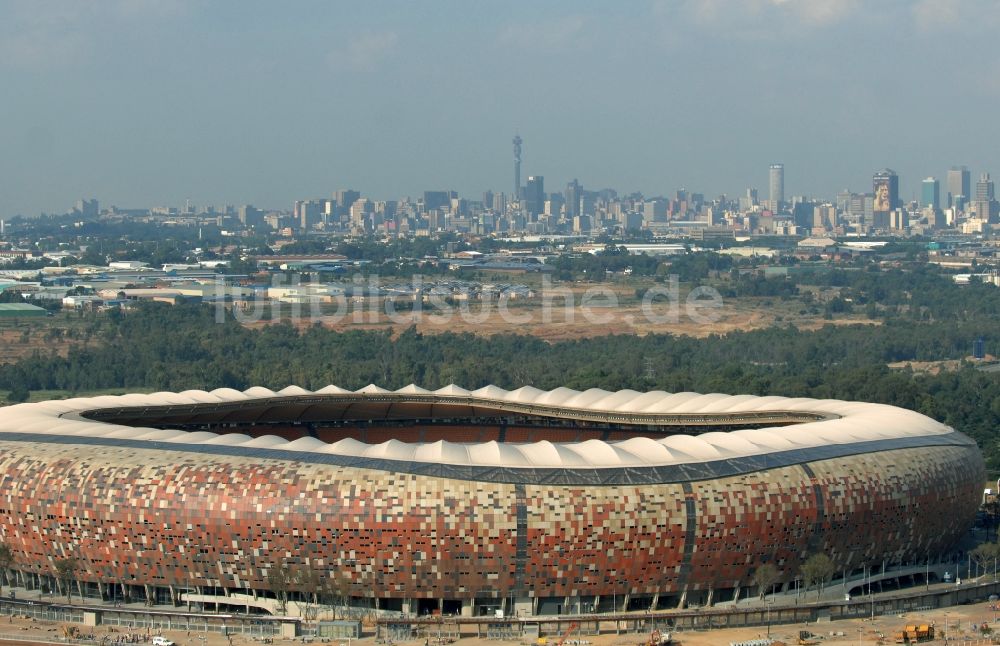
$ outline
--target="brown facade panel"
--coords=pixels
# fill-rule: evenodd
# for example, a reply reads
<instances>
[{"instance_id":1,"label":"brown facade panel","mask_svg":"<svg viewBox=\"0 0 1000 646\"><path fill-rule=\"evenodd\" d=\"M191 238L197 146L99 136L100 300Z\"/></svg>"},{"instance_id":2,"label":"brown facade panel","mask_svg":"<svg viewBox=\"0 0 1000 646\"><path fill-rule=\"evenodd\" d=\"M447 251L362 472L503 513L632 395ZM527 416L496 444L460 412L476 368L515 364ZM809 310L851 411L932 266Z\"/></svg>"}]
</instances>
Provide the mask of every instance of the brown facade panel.
<instances>
[{"instance_id":1,"label":"brown facade panel","mask_svg":"<svg viewBox=\"0 0 1000 646\"><path fill-rule=\"evenodd\" d=\"M649 595L750 586L757 566L772 562L791 580L807 556L820 552L830 555L840 568L919 560L944 554L967 527L978 506L984 465L975 446L944 446L898 449L823 460L686 484L584 486L524 485L521 503L513 484L440 478L284 460L208 455L183 451L0 441L0 537L14 548L19 569L51 574L57 558L78 557L80 579L113 583L267 589L268 569L276 563L317 570L355 597L468 599L511 595L521 566L526 596L553 597L624 594ZM526 517L526 541L518 541L519 512Z\"/></svg>"}]
</instances>

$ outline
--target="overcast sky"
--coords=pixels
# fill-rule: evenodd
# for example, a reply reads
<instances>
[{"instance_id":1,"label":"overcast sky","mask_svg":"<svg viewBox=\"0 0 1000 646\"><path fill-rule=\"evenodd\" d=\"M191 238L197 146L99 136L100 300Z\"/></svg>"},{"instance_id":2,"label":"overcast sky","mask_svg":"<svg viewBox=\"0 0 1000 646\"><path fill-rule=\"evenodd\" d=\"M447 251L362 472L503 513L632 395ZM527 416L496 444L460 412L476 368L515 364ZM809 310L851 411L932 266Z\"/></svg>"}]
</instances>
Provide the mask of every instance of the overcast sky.
<instances>
[{"instance_id":1,"label":"overcast sky","mask_svg":"<svg viewBox=\"0 0 1000 646\"><path fill-rule=\"evenodd\" d=\"M0 2L0 216L65 211L81 196L124 207L227 203L289 208L296 198L323 197L348 186L376 198L412 197L427 189L452 189L477 198L484 189L512 190L512 137L517 130L524 139L522 176L543 174L547 191L560 190L575 176L586 187L665 195L682 186L711 195L738 194L755 185L765 197L769 162L786 163L786 195L832 196L840 189L871 191L871 172L887 165L901 173L901 197L915 196L922 178L959 164L1000 174L998 108L1000 97L1000 3L993 0L732 0L456 2L305 2L118 0Z\"/></svg>"}]
</instances>

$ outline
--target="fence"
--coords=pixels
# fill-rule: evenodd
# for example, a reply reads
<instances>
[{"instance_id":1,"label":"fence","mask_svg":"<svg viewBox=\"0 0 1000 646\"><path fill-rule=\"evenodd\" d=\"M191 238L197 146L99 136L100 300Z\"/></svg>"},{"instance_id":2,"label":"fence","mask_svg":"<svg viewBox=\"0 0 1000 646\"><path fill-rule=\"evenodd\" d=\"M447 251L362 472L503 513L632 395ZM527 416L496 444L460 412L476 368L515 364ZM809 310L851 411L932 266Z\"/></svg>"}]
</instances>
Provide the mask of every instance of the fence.
<instances>
[{"instance_id":1,"label":"fence","mask_svg":"<svg viewBox=\"0 0 1000 646\"><path fill-rule=\"evenodd\" d=\"M3 602L0 606L0 616L15 616L28 617L39 620L62 622L83 623L83 610L45 604L20 603L16 604Z\"/></svg>"}]
</instances>

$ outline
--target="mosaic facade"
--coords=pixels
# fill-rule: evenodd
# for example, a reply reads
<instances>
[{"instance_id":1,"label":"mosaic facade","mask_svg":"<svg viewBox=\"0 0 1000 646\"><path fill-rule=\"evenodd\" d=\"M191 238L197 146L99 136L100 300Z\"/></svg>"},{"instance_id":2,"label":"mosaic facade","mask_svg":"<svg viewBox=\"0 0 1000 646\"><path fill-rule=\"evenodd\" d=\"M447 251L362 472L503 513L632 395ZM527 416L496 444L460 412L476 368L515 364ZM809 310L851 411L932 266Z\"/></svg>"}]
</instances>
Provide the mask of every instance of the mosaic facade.
<instances>
[{"instance_id":1,"label":"mosaic facade","mask_svg":"<svg viewBox=\"0 0 1000 646\"><path fill-rule=\"evenodd\" d=\"M596 598L617 595L664 597L699 591L747 588L761 563L774 563L790 581L809 554L828 553L840 568L923 560L944 554L969 526L978 506L984 475L980 453L971 443L888 450L790 464L726 477L659 484L591 486L464 480L335 465L198 452L161 444L150 448L4 440L0 436L0 537L15 550L17 569L50 574L57 558L78 557L80 580L164 587L208 586L239 591L267 590L269 569L276 562L318 570L344 595L390 599Z\"/></svg>"}]
</instances>

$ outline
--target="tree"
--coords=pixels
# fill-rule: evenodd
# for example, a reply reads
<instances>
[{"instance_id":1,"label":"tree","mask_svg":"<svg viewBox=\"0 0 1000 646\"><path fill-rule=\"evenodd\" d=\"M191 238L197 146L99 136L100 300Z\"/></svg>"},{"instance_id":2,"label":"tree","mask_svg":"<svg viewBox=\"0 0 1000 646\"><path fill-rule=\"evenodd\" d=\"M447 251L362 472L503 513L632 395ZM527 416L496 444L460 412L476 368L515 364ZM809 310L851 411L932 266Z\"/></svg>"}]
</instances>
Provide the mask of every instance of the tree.
<instances>
[{"instance_id":1,"label":"tree","mask_svg":"<svg viewBox=\"0 0 1000 646\"><path fill-rule=\"evenodd\" d=\"M268 584L271 590L275 595L278 605L278 611L282 614L286 613L289 596L289 592L294 582L294 574L286 563L282 562L277 564L273 564L269 570L267 576Z\"/></svg>"},{"instance_id":2,"label":"tree","mask_svg":"<svg viewBox=\"0 0 1000 646\"><path fill-rule=\"evenodd\" d=\"M72 601L72 582L79 563L77 557L68 557L54 561L54 565L56 577L59 584L64 587L68 602Z\"/></svg>"},{"instance_id":3,"label":"tree","mask_svg":"<svg viewBox=\"0 0 1000 646\"><path fill-rule=\"evenodd\" d=\"M977 569L985 572L995 568L997 559L1000 558L1000 544L996 543L982 543L970 552L970 557L977 565Z\"/></svg>"},{"instance_id":4,"label":"tree","mask_svg":"<svg viewBox=\"0 0 1000 646\"><path fill-rule=\"evenodd\" d=\"M12 289L0 291L0 303L24 303L25 301L21 293Z\"/></svg>"},{"instance_id":5,"label":"tree","mask_svg":"<svg viewBox=\"0 0 1000 646\"><path fill-rule=\"evenodd\" d=\"M297 602L300 616L307 624L315 622L319 616L319 596L322 585L322 573L310 564L295 570L293 577L295 584L303 594L302 599Z\"/></svg>"},{"instance_id":6,"label":"tree","mask_svg":"<svg viewBox=\"0 0 1000 646\"><path fill-rule=\"evenodd\" d=\"M770 563L765 563L757 568L754 574L753 581L758 587L760 599L764 599L769 590L777 583L781 576L781 573L776 566Z\"/></svg>"},{"instance_id":7,"label":"tree","mask_svg":"<svg viewBox=\"0 0 1000 646\"><path fill-rule=\"evenodd\" d=\"M812 556L803 563L801 567L801 572L807 589L814 584L820 584L817 593L817 597L821 594L826 584L832 577L835 572L835 568L831 559L825 554L817 554Z\"/></svg>"},{"instance_id":8,"label":"tree","mask_svg":"<svg viewBox=\"0 0 1000 646\"><path fill-rule=\"evenodd\" d=\"M3 574L4 578L6 578L9 569L12 565L15 559L14 553L11 547L6 543L0 541L0 570ZM2 591L2 579L0 579L0 591Z\"/></svg>"},{"instance_id":9,"label":"tree","mask_svg":"<svg viewBox=\"0 0 1000 646\"><path fill-rule=\"evenodd\" d=\"M329 576L322 578L320 590L325 606L333 619L341 618L345 619L349 618L350 576L338 569L330 570ZM337 609L341 608L341 616L338 618Z\"/></svg>"},{"instance_id":10,"label":"tree","mask_svg":"<svg viewBox=\"0 0 1000 646\"><path fill-rule=\"evenodd\" d=\"M21 403L27 401L30 396L30 391L22 385L15 385L15 387L10 390L7 396L8 403Z\"/></svg>"}]
</instances>

